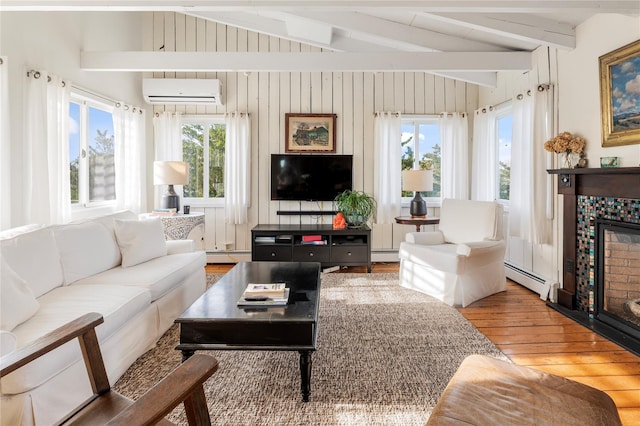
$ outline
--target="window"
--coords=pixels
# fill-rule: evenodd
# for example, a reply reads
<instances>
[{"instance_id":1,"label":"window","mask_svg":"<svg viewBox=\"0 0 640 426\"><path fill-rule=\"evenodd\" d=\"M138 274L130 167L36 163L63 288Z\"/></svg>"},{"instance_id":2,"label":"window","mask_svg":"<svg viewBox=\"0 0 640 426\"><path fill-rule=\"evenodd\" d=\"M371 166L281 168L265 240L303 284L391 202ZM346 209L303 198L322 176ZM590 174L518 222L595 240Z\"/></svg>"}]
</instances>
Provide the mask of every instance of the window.
<instances>
[{"instance_id":1,"label":"window","mask_svg":"<svg viewBox=\"0 0 640 426\"><path fill-rule=\"evenodd\" d=\"M201 116L184 118L182 128L183 161L189 163L189 184L183 187L185 201L194 204L200 204L215 200L224 198L225 131L224 117Z\"/></svg>"},{"instance_id":2,"label":"window","mask_svg":"<svg viewBox=\"0 0 640 426\"><path fill-rule=\"evenodd\" d=\"M402 119L401 160L401 170L416 169L425 169L429 168L433 169L433 191L423 193L422 195L435 198L440 197L440 172L441 162L440 129L439 122L437 117L420 119L407 117ZM413 193L403 191L402 197L413 197Z\"/></svg>"},{"instance_id":3,"label":"window","mask_svg":"<svg viewBox=\"0 0 640 426\"><path fill-rule=\"evenodd\" d=\"M69 163L71 203L76 206L89 207L116 201L115 182L114 141L113 106L72 92L69 111Z\"/></svg>"},{"instance_id":4,"label":"window","mask_svg":"<svg viewBox=\"0 0 640 426\"><path fill-rule=\"evenodd\" d=\"M498 186L497 191L499 201L508 201L510 198L510 182L511 160L512 127L513 119L510 107L506 107L497 111L496 119L497 153L498 157L497 162L497 182Z\"/></svg>"}]
</instances>

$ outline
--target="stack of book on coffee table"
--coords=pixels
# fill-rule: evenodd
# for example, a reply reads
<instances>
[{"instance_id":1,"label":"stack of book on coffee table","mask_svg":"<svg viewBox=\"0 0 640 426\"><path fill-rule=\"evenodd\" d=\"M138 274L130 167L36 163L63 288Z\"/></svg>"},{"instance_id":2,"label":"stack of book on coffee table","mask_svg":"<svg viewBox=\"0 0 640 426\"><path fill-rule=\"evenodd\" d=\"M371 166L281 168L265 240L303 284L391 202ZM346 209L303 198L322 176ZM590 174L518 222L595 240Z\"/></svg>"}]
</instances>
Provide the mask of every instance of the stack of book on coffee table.
<instances>
[{"instance_id":1,"label":"stack of book on coffee table","mask_svg":"<svg viewBox=\"0 0 640 426\"><path fill-rule=\"evenodd\" d=\"M237 303L238 306L281 306L287 304L289 295L289 288L286 288L286 283L249 283Z\"/></svg>"}]
</instances>

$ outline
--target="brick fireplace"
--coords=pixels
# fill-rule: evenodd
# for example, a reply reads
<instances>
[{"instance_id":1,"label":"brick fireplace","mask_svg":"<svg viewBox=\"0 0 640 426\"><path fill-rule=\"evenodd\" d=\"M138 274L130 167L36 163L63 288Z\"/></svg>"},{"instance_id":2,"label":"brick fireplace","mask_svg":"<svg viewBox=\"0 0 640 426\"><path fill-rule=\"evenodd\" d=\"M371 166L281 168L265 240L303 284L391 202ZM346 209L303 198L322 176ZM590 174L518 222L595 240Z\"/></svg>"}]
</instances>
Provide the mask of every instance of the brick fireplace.
<instances>
[{"instance_id":1,"label":"brick fireplace","mask_svg":"<svg viewBox=\"0 0 640 426\"><path fill-rule=\"evenodd\" d=\"M597 219L596 224L596 238L595 251L596 267L594 295L595 306L590 309L590 316L622 330L640 340L640 224Z\"/></svg>"},{"instance_id":2,"label":"brick fireplace","mask_svg":"<svg viewBox=\"0 0 640 426\"><path fill-rule=\"evenodd\" d=\"M640 167L611 169L569 169L549 170L551 174L558 174L558 192L563 195L563 288L558 291L558 303L553 307L630 350L640 355L640 321L628 321L633 317L625 313L640 307L633 302L640 298Z\"/></svg>"}]
</instances>

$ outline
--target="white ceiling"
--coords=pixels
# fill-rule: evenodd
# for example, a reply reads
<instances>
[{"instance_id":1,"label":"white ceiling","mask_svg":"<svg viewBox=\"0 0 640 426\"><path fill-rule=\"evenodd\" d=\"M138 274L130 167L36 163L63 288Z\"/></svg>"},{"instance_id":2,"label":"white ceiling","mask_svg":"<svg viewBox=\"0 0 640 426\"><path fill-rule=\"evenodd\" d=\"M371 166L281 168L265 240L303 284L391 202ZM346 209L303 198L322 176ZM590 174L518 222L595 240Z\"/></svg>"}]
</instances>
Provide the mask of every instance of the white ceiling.
<instances>
[{"instance_id":1,"label":"white ceiling","mask_svg":"<svg viewBox=\"0 0 640 426\"><path fill-rule=\"evenodd\" d=\"M535 1L473 0L423 1L401 0L192 0L179 1L157 0L2 0L0 10L43 10L174 11L276 37L321 47L324 51L354 54L352 64L337 69L381 71L422 70L491 86L497 70L528 68L521 60L523 52L531 52L541 46L571 49L575 47L575 27L596 13L616 13L633 16L640 16L640 1L587 1L577 0ZM138 69L131 59L116 55L96 59L95 54L84 61L87 69L101 69L98 64L109 62L111 70ZM229 56L224 62L229 69L247 70L247 60ZM258 61L252 56L256 69L272 69L273 63ZM280 58L282 72L296 68ZM168 67L171 61L156 60L156 67ZM324 65L318 64L322 71L331 69L333 60ZM290 63L296 63L302 53L292 54ZM212 63L191 58L194 68L200 62ZM508 59L513 53L513 62Z\"/></svg>"}]
</instances>

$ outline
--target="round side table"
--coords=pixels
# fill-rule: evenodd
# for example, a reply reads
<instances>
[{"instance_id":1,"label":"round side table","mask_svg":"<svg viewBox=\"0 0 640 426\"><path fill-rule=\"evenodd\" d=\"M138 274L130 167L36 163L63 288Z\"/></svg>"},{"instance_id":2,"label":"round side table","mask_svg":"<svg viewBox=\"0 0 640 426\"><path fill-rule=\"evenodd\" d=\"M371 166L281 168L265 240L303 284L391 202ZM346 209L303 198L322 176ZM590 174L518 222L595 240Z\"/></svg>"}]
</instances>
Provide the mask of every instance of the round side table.
<instances>
[{"instance_id":1,"label":"round side table","mask_svg":"<svg viewBox=\"0 0 640 426\"><path fill-rule=\"evenodd\" d=\"M433 225L439 223L439 217L422 217L402 216L398 216L400 217L395 217L395 221L399 224L412 225L416 225L416 232L421 232L421 225Z\"/></svg>"}]
</instances>

